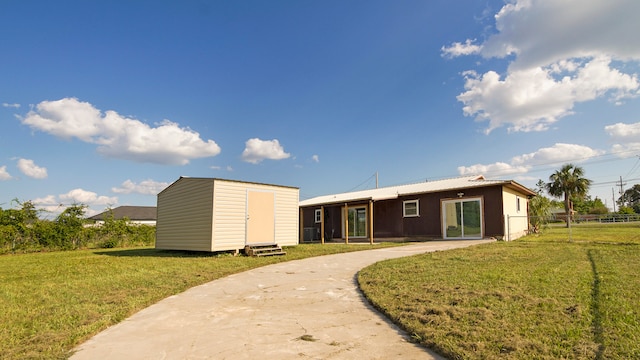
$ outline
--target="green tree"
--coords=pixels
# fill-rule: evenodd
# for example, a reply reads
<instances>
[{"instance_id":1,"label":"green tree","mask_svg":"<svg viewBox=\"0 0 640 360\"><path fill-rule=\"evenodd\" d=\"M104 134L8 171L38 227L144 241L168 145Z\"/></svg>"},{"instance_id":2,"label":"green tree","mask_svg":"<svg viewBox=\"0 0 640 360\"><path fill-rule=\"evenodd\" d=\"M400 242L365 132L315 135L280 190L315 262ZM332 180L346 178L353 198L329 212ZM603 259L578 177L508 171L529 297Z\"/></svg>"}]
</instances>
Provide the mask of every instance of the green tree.
<instances>
[{"instance_id":1,"label":"green tree","mask_svg":"<svg viewBox=\"0 0 640 360\"><path fill-rule=\"evenodd\" d=\"M538 233L542 227L546 224L551 214L551 200L540 193L529 200L529 210L531 229L534 233Z\"/></svg>"},{"instance_id":2,"label":"green tree","mask_svg":"<svg viewBox=\"0 0 640 360\"><path fill-rule=\"evenodd\" d=\"M573 204L573 210L579 214L606 214L610 211L603 202L597 197L593 200L589 195L584 197L573 197L571 200Z\"/></svg>"},{"instance_id":3,"label":"green tree","mask_svg":"<svg viewBox=\"0 0 640 360\"><path fill-rule=\"evenodd\" d=\"M60 242L59 246L65 249L76 248L80 245L81 235L85 221L84 218L86 205L78 204L73 204L68 207L56 218L55 222L57 225L60 237Z\"/></svg>"},{"instance_id":4,"label":"green tree","mask_svg":"<svg viewBox=\"0 0 640 360\"><path fill-rule=\"evenodd\" d=\"M625 215L630 214L634 214L635 212L633 208L625 206L620 206L620 208L618 210L618 214L622 214Z\"/></svg>"},{"instance_id":5,"label":"green tree","mask_svg":"<svg viewBox=\"0 0 640 360\"><path fill-rule=\"evenodd\" d=\"M551 215L552 200L544 196L543 194L546 188L546 183L540 178L536 184L536 190L534 191L538 194L529 200L529 216L530 232L539 233L541 229L548 221Z\"/></svg>"},{"instance_id":6,"label":"green tree","mask_svg":"<svg viewBox=\"0 0 640 360\"><path fill-rule=\"evenodd\" d=\"M561 167L561 169L554 172L549 178L549 182L546 187L550 195L560 198L564 198L564 204L565 214L567 214L567 227L569 227L573 210L571 200L573 198L585 198L592 181L584 177L584 170L580 167L570 164L566 164Z\"/></svg>"},{"instance_id":7,"label":"green tree","mask_svg":"<svg viewBox=\"0 0 640 360\"><path fill-rule=\"evenodd\" d=\"M640 213L640 184L636 184L631 188L626 190L620 197L617 202L620 207L627 207L632 208L635 213Z\"/></svg>"}]
</instances>

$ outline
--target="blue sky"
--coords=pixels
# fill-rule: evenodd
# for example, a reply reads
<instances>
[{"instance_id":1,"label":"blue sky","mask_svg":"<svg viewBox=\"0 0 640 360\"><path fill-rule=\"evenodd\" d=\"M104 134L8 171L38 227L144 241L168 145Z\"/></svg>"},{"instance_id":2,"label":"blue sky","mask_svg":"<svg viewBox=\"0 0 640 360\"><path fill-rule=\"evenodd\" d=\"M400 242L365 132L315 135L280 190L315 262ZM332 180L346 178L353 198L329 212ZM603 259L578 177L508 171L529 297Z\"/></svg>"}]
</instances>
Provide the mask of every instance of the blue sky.
<instances>
[{"instance_id":1,"label":"blue sky","mask_svg":"<svg viewBox=\"0 0 640 360\"><path fill-rule=\"evenodd\" d=\"M53 214L69 203L88 204L88 215L121 205L155 205L157 193L180 176L213 177L298 186L302 198L373 187L377 171L380 186L392 185L481 173L488 178L513 179L531 187L568 161L580 165L594 182L590 195L602 198L611 208L615 182L622 177L626 188L640 182L640 37L640 2L633 0L589 1L582 0L460 1L420 0L288 1L0 1L0 208L14 207L13 199L30 200Z\"/></svg>"}]
</instances>

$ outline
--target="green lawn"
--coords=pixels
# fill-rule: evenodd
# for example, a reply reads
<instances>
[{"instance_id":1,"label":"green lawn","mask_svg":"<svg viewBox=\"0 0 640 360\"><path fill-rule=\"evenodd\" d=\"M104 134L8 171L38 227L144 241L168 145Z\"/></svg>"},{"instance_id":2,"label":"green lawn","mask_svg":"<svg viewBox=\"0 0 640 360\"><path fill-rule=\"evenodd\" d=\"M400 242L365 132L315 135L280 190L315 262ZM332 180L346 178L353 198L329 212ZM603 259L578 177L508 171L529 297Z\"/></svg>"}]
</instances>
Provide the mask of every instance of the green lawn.
<instances>
[{"instance_id":1,"label":"green lawn","mask_svg":"<svg viewBox=\"0 0 640 360\"><path fill-rule=\"evenodd\" d=\"M69 350L103 329L164 298L200 284L234 273L269 264L314 256L398 245L394 244L362 245L325 244L305 244L286 248L287 255L278 257L252 258L241 256L200 254L196 253L160 251L150 248L75 251L10 255L0 256L0 354L1 359L51 359L68 357Z\"/></svg>"},{"instance_id":2,"label":"green lawn","mask_svg":"<svg viewBox=\"0 0 640 360\"><path fill-rule=\"evenodd\" d=\"M463 249L433 253L381 262L362 270L358 279L365 294L373 304L411 334L416 341L435 350L452 359L556 359L560 358L583 359L640 359L640 265L640 223L575 225L570 235L566 228L550 228L540 235L533 235L511 242L499 242Z\"/></svg>"}]
</instances>

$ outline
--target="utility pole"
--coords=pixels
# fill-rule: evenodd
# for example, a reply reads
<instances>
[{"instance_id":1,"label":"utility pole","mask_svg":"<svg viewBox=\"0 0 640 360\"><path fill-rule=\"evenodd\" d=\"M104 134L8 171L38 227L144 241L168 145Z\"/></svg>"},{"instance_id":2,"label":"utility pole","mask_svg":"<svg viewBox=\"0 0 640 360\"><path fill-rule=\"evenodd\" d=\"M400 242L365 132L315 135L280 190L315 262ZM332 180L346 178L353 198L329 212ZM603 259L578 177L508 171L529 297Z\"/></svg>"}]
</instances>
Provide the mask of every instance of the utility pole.
<instances>
[{"instance_id":1,"label":"utility pole","mask_svg":"<svg viewBox=\"0 0 640 360\"><path fill-rule=\"evenodd\" d=\"M379 186L378 179L378 173L376 170L376 188L377 190Z\"/></svg>"},{"instance_id":2,"label":"utility pole","mask_svg":"<svg viewBox=\"0 0 640 360\"><path fill-rule=\"evenodd\" d=\"M621 175L620 177L620 184L619 182L620 189L620 193L621 197L624 192L622 177Z\"/></svg>"},{"instance_id":3,"label":"utility pole","mask_svg":"<svg viewBox=\"0 0 640 360\"><path fill-rule=\"evenodd\" d=\"M616 212L616 205L615 192L613 187L612 189L612 193L613 207L613 211Z\"/></svg>"}]
</instances>

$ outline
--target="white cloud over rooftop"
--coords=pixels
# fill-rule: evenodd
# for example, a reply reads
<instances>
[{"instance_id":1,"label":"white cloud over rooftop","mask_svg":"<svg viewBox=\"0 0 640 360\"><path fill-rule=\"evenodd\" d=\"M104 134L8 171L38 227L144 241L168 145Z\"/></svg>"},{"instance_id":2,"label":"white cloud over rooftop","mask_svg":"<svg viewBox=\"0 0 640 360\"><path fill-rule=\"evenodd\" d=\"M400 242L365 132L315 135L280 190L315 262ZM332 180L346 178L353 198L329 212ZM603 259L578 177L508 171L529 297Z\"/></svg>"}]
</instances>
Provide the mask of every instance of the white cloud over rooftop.
<instances>
[{"instance_id":1,"label":"white cloud over rooftop","mask_svg":"<svg viewBox=\"0 0 640 360\"><path fill-rule=\"evenodd\" d=\"M160 182L149 179L136 183L128 179L122 183L120 187L114 187L111 189L114 193L123 194L127 194L136 193L146 195L156 195L171 184L164 182Z\"/></svg>"},{"instance_id":2,"label":"white cloud over rooftop","mask_svg":"<svg viewBox=\"0 0 640 360\"><path fill-rule=\"evenodd\" d=\"M461 175L467 175L482 174L490 176L500 176L518 174L525 174L531 171L533 167L545 165L554 166L567 162L580 162L597 156L604 155L606 151L594 149L587 146L575 144L557 143L552 146L538 149L534 152L515 156L508 162L499 162L488 164L478 164L467 166L458 166L458 173Z\"/></svg>"}]
</instances>

